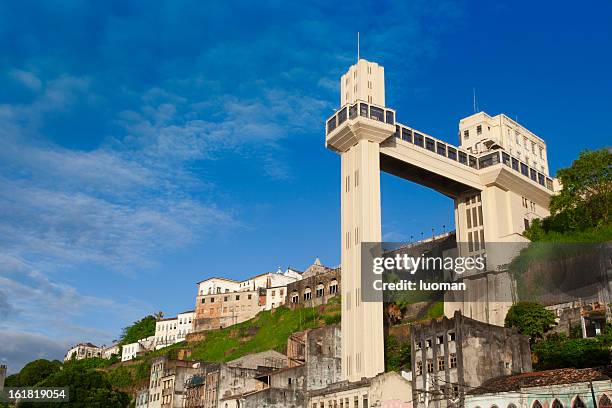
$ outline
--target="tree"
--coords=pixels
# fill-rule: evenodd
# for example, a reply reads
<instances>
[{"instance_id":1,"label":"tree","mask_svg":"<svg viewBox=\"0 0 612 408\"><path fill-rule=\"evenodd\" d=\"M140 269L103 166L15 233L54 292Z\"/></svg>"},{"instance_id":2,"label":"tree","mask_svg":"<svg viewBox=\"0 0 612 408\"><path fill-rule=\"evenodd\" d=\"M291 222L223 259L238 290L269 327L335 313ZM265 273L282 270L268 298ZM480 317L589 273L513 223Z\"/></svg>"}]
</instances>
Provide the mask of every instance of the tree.
<instances>
[{"instance_id":1,"label":"tree","mask_svg":"<svg viewBox=\"0 0 612 408\"><path fill-rule=\"evenodd\" d=\"M533 343L537 338L541 338L546 331L555 323L555 317L554 313L546 309L541 304L530 302L518 302L509 309L505 318L505 327L516 327L520 333L530 337Z\"/></svg>"},{"instance_id":2,"label":"tree","mask_svg":"<svg viewBox=\"0 0 612 408\"><path fill-rule=\"evenodd\" d=\"M57 360L51 361L44 359L39 359L28 363L22 368L20 372L10 379L6 384L12 387L32 387L44 380L61 369L61 362Z\"/></svg>"},{"instance_id":3,"label":"tree","mask_svg":"<svg viewBox=\"0 0 612 408\"><path fill-rule=\"evenodd\" d=\"M49 387L69 387L70 406L85 407L125 408L129 405L130 399L129 395L123 392L114 390L105 373L94 369L84 369L78 365L74 364L67 364L59 371L53 374L39 384L40 386ZM19 407L30 407L37 408L56 407L58 403L46 403L22 403Z\"/></svg>"},{"instance_id":4,"label":"tree","mask_svg":"<svg viewBox=\"0 0 612 408\"><path fill-rule=\"evenodd\" d=\"M127 327L123 329L123 333L120 340L120 344L124 345L127 344L134 343L139 340L147 337L155 335L155 327L157 319L153 316L149 315Z\"/></svg>"},{"instance_id":5,"label":"tree","mask_svg":"<svg viewBox=\"0 0 612 408\"><path fill-rule=\"evenodd\" d=\"M553 334L533 345L532 350L533 354L536 358L536 368L545 370L550 369L571 367L578 368L601 366L609 364L610 360L610 344L598 338L569 338L564 334Z\"/></svg>"},{"instance_id":6,"label":"tree","mask_svg":"<svg viewBox=\"0 0 612 408\"><path fill-rule=\"evenodd\" d=\"M612 206L612 152L607 148L594 151L583 151L570 167L559 170L557 176L563 186L561 192L551 198L550 207L551 217L544 222L544 229L550 229L558 231L562 229L579 230L596 227L600 225L607 225L610 221L610 210Z\"/></svg>"}]
</instances>

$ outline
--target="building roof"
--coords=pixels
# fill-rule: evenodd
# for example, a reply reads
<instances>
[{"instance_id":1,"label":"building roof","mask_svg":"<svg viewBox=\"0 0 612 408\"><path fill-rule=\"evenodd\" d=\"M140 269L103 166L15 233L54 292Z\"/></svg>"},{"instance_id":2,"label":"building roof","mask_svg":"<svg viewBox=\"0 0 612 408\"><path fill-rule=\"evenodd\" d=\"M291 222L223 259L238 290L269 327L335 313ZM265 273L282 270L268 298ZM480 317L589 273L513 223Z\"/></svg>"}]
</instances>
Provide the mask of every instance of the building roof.
<instances>
[{"instance_id":1,"label":"building roof","mask_svg":"<svg viewBox=\"0 0 612 408\"><path fill-rule=\"evenodd\" d=\"M203 280L196 283L198 285L203 282L216 279L221 280L222 280L234 283L239 283L241 282L233 279L218 277L214 276Z\"/></svg>"},{"instance_id":2,"label":"building roof","mask_svg":"<svg viewBox=\"0 0 612 408\"><path fill-rule=\"evenodd\" d=\"M79 343L71 348L81 347L79 346L81 346L97 348L101 348L100 347L89 342L85 343Z\"/></svg>"},{"instance_id":3,"label":"building roof","mask_svg":"<svg viewBox=\"0 0 612 408\"><path fill-rule=\"evenodd\" d=\"M567 368L518 374L494 378L485 382L481 386L467 392L474 395L505 392L518 391L523 388L549 386L612 379L612 366L607 367L578 369L574 368Z\"/></svg>"}]
</instances>

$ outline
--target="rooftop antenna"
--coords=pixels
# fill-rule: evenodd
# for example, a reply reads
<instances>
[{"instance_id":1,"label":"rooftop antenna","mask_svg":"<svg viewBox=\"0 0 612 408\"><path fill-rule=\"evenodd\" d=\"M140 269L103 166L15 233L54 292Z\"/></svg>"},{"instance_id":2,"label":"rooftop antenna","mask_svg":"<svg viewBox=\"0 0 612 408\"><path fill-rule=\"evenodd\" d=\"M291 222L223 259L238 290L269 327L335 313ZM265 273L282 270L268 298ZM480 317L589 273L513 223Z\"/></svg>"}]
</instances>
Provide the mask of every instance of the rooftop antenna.
<instances>
[{"instance_id":1,"label":"rooftop antenna","mask_svg":"<svg viewBox=\"0 0 612 408\"><path fill-rule=\"evenodd\" d=\"M477 104L475 88L473 88L473 109L474 113L477 113L478 108Z\"/></svg>"},{"instance_id":2,"label":"rooftop antenna","mask_svg":"<svg viewBox=\"0 0 612 408\"><path fill-rule=\"evenodd\" d=\"M358 31L357 36L357 63L360 59L360 34Z\"/></svg>"}]
</instances>

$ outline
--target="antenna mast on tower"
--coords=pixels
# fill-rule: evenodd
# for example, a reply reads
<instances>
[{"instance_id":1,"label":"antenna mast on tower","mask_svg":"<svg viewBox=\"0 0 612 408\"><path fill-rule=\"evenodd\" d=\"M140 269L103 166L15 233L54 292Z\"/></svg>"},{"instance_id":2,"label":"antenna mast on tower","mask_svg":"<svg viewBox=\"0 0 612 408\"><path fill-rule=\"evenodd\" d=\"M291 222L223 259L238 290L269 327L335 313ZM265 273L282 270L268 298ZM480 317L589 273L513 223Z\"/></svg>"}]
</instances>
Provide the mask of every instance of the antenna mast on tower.
<instances>
[{"instance_id":1,"label":"antenna mast on tower","mask_svg":"<svg viewBox=\"0 0 612 408\"><path fill-rule=\"evenodd\" d=\"M359 61L360 57L360 34L358 31L357 36L357 62Z\"/></svg>"}]
</instances>

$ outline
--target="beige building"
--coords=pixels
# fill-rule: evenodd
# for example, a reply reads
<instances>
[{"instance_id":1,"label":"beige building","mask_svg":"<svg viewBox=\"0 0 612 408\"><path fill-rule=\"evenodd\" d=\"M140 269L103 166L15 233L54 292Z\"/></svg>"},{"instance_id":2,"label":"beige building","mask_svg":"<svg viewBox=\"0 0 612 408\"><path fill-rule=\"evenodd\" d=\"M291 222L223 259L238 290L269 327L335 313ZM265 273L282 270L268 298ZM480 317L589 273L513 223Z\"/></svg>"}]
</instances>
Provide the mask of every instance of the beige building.
<instances>
[{"instance_id":1,"label":"beige building","mask_svg":"<svg viewBox=\"0 0 612 408\"><path fill-rule=\"evenodd\" d=\"M347 382L334 384L330 387L320 390L311 392L306 407L311 408L367 407L394 408L410 408L414 407L410 382L395 372L380 374L373 378L364 378L358 381L349 383Z\"/></svg>"},{"instance_id":2,"label":"beige building","mask_svg":"<svg viewBox=\"0 0 612 408\"><path fill-rule=\"evenodd\" d=\"M385 106L384 69L377 64L361 59L341 79L341 107L326 123L326 146L341 155L341 236L343 372L346 380L357 381L364 377L371 378L384 371L382 302L361 302L361 299L361 257L361 242L381 242L380 170L431 188L451 198L455 204L455 224L460 256L474 257L486 254L487 270L501 270L513 255L510 245L488 247L486 243L524 243L528 241L522 234L533 219L548 216L549 199L559 184L548 176L546 146L543 140L503 115L492 118L482 112L460 121L459 128L462 135L460 147L453 145L396 121L396 111ZM511 302L476 302L468 297L456 297L445 303L445 314L450 317L459 309L469 317L500 325ZM493 285L486 276L477 282L479 297L494 298L499 293L512 291L510 276L497 276ZM508 130L513 137L508 141ZM521 139L516 142L517 131Z\"/></svg>"},{"instance_id":3,"label":"beige building","mask_svg":"<svg viewBox=\"0 0 612 408\"><path fill-rule=\"evenodd\" d=\"M236 281L217 277L198 282L198 292L196 299L193 330L198 331L224 328L250 319L263 310L270 310L286 303L287 285L302 279L302 274L290 267L283 272L280 268L277 272L269 272L257 275L243 281Z\"/></svg>"},{"instance_id":4,"label":"beige building","mask_svg":"<svg viewBox=\"0 0 612 408\"><path fill-rule=\"evenodd\" d=\"M226 327L249 320L265 308L265 288L261 294L261 290L233 292L214 295L196 296L196 302L194 326L194 331L212 330Z\"/></svg>"}]
</instances>

